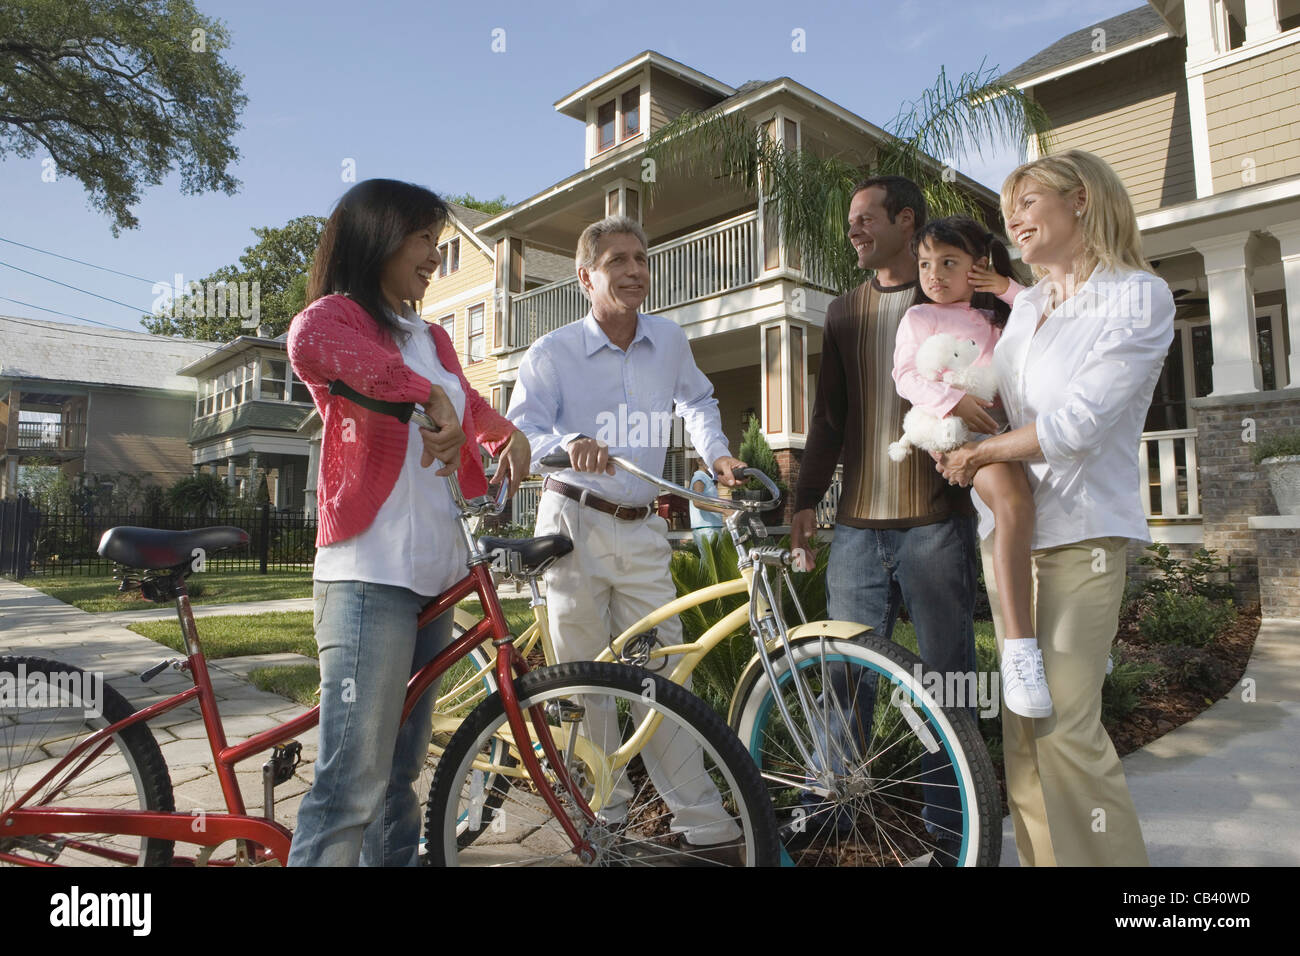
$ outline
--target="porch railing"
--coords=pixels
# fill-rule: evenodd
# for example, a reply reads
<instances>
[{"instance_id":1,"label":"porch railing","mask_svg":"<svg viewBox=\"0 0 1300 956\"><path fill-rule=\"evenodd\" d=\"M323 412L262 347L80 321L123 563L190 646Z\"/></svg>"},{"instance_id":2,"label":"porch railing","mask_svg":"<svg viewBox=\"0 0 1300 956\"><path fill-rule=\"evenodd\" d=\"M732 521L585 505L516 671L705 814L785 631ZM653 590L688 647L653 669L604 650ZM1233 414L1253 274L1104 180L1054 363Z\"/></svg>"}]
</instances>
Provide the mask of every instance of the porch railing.
<instances>
[{"instance_id":1,"label":"porch railing","mask_svg":"<svg viewBox=\"0 0 1300 956\"><path fill-rule=\"evenodd\" d=\"M1196 450L1196 428L1142 433L1138 459L1144 511L1148 518L1161 519L1201 519L1198 466Z\"/></svg>"},{"instance_id":2,"label":"porch railing","mask_svg":"<svg viewBox=\"0 0 1300 956\"><path fill-rule=\"evenodd\" d=\"M24 449L81 450L85 448L85 424L55 421L44 422L20 421L17 426L17 438L16 447Z\"/></svg>"},{"instance_id":3,"label":"porch railing","mask_svg":"<svg viewBox=\"0 0 1300 956\"><path fill-rule=\"evenodd\" d=\"M535 524L538 505L542 492L543 481L523 481L512 500L512 523L531 529Z\"/></svg>"},{"instance_id":4,"label":"porch railing","mask_svg":"<svg viewBox=\"0 0 1300 956\"><path fill-rule=\"evenodd\" d=\"M642 311L649 313L659 313L695 300L725 293L754 282L761 272L757 244L757 214L752 212L741 215L672 241L651 247L649 251L650 286ZM575 276L511 297L512 349L524 349L539 337L582 317L589 308Z\"/></svg>"},{"instance_id":5,"label":"porch railing","mask_svg":"<svg viewBox=\"0 0 1300 956\"><path fill-rule=\"evenodd\" d=\"M843 468L842 464L837 465L830 485L822 500L818 504L815 509L815 523L817 528L830 528L834 526L839 501L841 496Z\"/></svg>"}]
</instances>

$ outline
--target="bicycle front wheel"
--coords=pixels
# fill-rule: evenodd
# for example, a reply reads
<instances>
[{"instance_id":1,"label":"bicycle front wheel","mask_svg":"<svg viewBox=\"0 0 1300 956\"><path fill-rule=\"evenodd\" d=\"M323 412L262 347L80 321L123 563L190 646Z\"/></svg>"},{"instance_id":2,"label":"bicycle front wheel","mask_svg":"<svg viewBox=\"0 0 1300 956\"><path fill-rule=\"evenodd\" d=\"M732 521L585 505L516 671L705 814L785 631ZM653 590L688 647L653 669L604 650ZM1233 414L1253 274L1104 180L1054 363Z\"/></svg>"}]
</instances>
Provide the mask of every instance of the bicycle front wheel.
<instances>
[{"instance_id":1,"label":"bicycle front wheel","mask_svg":"<svg viewBox=\"0 0 1300 956\"><path fill-rule=\"evenodd\" d=\"M522 708L540 707L569 776L594 814L594 820L581 810L573 795L562 789L539 744L532 744L569 820L594 851L593 865L774 865L780 860L775 818L757 768L728 728L706 704L682 688L644 670L616 664L576 662L533 670L515 684ZM500 695L496 693L472 713L449 744L435 776L426 819L427 847L433 865L579 865L572 843L523 768ZM503 741L515 759L509 767L493 766L510 783L496 809L484 808L482 774ZM615 767L610 758L652 716L660 719L657 731L625 766ZM466 816L481 833L473 845L464 845L460 830Z\"/></svg>"},{"instance_id":2,"label":"bicycle front wheel","mask_svg":"<svg viewBox=\"0 0 1300 956\"><path fill-rule=\"evenodd\" d=\"M923 687L921 659L902 647L869 634L848 639L812 635L792 640L793 664L808 687L802 699L794 684L790 661L783 652L772 657L778 691L755 658L738 683L729 721L761 770L783 824L787 852L796 865L820 866L997 865L1001 852L1000 797L992 764L975 720L964 707L942 707ZM779 692L792 721L788 726L776 699Z\"/></svg>"},{"instance_id":3,"label":"bicycle front wheel","mask_svg":"<svg viewBox=\"0 0 1300 956\"><path fill-rule=\"evenodd\" d=\"M82 740L94 732L132 715L133 707L100 677L55 661L26 657L0 657L0 684L12 692L0 693L0 817ZM141 722L119 732L69 781L61 771L23 804L24 808L75 808L174 811L173 791L167 769L156 742L148 727ZM134 865L166 866L172 859L174 842L155 838L95 833L48 833L5 838L0 827L0 861L14 865L54 864L69 866ZM76 768L96 751L92 747L69 765Z\"/></svg>"}]
</instances>

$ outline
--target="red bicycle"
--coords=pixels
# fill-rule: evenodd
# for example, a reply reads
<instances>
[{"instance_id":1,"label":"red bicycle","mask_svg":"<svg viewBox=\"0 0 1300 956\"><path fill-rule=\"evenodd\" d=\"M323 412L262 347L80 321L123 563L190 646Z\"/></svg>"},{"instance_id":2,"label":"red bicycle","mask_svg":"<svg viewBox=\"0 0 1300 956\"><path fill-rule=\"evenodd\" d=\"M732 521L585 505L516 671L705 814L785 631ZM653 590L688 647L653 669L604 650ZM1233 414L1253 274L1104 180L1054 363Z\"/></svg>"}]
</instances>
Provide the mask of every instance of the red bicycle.
<instances>
[{"instance_id":1,"label":"red bicycle","mask_svg":"<svg viewBox=\"0 0 1300 956\"><path fill-rule=\"evenodd\" d=\"M409 680L402 720L448 669L488 639L498 647L493 693L470 714L446 751L478 755L437 769L425 816L426 860L489 864L688 865L717 862L755 866L779 864L778 826L757 767L728 727L704 702L672 682L630 665L582 662L530 670L514 646L489 570L494 557L533 574L573 548L564 536L523 539L476 538L470 521L504 509L505 482L495 501L485 496L466 501L454 476L448 478L468 552L467 575L421 610L421 626L477 594L483 617ZM169 666L192 677L193 687L138 711L98 676L48 659L0 656L0 711L0 863L23 865L262 865L287 861L292 832L274 819L274 786L290 779L302 753L295 737L318 724L319 707L236 745L228 744L186 590L195 548L207 554L248 543L246 532L228 526L181 532L119 527L105 532L98 551L128 569L153 569L123 579L123 589L136 587L155 602L174 601L188 656L158 663L140 675L147 682ZM225 813L176 810L169 772L147 722L194 699L199 706L225 803ZM724 853L702 854L672 823L681 794L711 787L718 792L712 825L734 830ZM705 780L662 779L636 756L650 736L683 734L703 751ZM238 764L266 751L263 815L249 814L235 774ZM617 720L588 720L587 710L609 712L611 697L616 703ZM194 845L194 855L178 854L176 844ZM509 793L510 816L500 809ZM431 744L430 762L442 750Z\"/></svg>"}]
</instances>

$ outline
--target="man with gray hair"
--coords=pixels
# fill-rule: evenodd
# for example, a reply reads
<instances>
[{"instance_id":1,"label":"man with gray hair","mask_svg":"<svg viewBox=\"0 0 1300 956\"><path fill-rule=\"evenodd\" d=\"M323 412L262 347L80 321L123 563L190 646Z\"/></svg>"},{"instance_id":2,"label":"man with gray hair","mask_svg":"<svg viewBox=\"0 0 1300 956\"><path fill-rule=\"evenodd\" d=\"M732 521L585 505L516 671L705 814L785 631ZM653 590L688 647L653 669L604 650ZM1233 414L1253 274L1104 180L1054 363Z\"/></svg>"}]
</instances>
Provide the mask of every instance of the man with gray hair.
<instances>
[{"instance_id":1,"label":"man with gray hair","mask_svg":"<svg viewBox=\"0 0 1300 956\"><path fill-rule=\"evenodd\" d=\"M592 306L585 317L539 338L529 349L521 365L507 416L530 441L534 471L549 472L537 513L536 534L562 534L574 540L575 551L557 561L546 574L548 610L555 651L560 661L594 659L613 637L677 596L670 575L666 522L655 511L655 487L608 464L610 454L627 458L651 474L663 473L673 410L681 417L698 453L725 485L736 485L732 472L744 464L730 456L711 383L697 367L684 332L668 318L637 313L649 289L648 245L642 227L630 218L612 216L588 226L581 235L575 256L578 279ZM664 741L656 734L644 751L646 767L673 814L673 828L688 849L706 861L731 862L727 851L739 832L704 769L700 749L685 741ZM613 713L593 714L588 710L589 731L598 744L619 745ZM633 791L624 778L604 815L615 823ZM558 450L568 451L572 467L556 470L540 466L540 459ZM666 644L680 643L681 625L676 616L659 627Z\"/></svg>"}]
</instances>

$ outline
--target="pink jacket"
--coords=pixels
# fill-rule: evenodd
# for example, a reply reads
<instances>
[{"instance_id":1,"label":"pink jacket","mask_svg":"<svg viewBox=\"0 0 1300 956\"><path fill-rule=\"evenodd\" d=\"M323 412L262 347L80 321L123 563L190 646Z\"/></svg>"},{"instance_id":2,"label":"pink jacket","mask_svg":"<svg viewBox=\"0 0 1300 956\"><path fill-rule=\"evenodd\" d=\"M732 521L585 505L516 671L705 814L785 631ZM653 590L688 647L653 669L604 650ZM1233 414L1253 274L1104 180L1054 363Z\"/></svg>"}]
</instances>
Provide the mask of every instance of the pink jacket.
<instances>
[{"instance_id":1,"label":"pink jacket","mask_svg":"<svg viewBox=\"0 0 1300 956\"><path fill-rule=\"evenodd\" d=\"M919 347L932 335L946 333L976 341L981 350L975 366L990 365L1000 332L989 320L989 313L971 308L969 302L947 304L925 303L912 306L905 314L898 329L894 357L893 376L898 394L916 407L926 409L939 418L946 417L965 395L964 391L943 382L927 379L916 369L915 358ZM1010 279L1008 289L998 297L1009 305L1024 287Z\"/></svg>"},{"instance_id":2,"label":"pink jacket","mask_svg":"<svg viewBox=\"0 0 1300 956\"><path fill-rule=\"evenodd\" d=\"M410 427L385 414L374 412L327 391L330 381L338 379L367 396L386 401L422 404L428 399L433 383L406 366L393 339L361 306L342 295L328 295L313 302L293 319L288 338L288 352L295 373L307 384L323 420L324 431L318 487L318 548L361 534L371 524L396 483L405 456ZM484 494L487 485L478 445L479 441L495 456L516 429L470 386L463 374L451 340L439 324L429 326L437 355L444 368L456 375L467 398L462 427L468 439L462 449L458 477L466 497Z\"/></svg>"}]
</instances>

